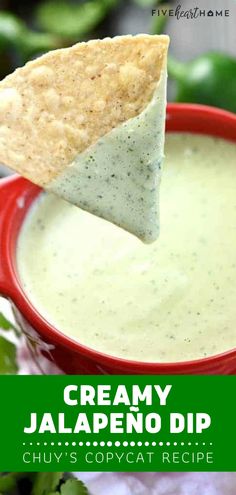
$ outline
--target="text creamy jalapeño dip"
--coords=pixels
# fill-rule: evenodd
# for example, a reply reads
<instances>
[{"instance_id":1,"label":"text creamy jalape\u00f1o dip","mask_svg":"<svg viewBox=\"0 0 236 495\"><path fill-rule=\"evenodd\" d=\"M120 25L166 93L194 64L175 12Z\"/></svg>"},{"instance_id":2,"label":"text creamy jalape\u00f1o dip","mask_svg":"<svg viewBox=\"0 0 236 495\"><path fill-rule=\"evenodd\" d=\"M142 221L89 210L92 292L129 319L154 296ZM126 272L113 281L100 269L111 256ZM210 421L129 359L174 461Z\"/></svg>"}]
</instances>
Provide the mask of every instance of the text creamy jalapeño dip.
<instances>
[{"instance_id":1,"label":"text creamy jalape\u00f1o dip","mask_svg":"<svg viewBox=\"0 0 236 495\"><path fill-rule=\"evenodd\" d=\"M234 144L221 139L197 135L171 133L166 136L166 156L160 197L161 211L161 230L159 239L148 247L128 233L101 219L66 203L49 194L42 194L33 206L24 223L18 243L17 262L20 277L26 293L39 312L56 328L87 346L111 355L148 362L169 362L199 358L222 352L235 346L236 296L236 169L235 164L236 148Z\"/></svg>"}]
</instances>

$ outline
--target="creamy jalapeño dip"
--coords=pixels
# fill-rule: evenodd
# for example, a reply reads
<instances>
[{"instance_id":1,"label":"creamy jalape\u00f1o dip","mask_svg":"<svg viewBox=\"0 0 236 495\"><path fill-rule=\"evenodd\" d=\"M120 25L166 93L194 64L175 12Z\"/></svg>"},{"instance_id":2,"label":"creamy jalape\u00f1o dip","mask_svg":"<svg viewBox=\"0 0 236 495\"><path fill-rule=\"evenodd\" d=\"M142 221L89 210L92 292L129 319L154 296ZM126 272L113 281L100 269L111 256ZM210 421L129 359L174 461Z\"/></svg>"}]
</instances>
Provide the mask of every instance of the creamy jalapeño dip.
<instances>
[{"instance_id":1,"label":"creamy jalape\u00f1o dip","mask_svg":"<svg viewBox=\"0 0 236 495\"><path fill-rule=\"evenodd\" d=\"M162 71L161 77L153 96L148 105L140 114L115 128L74 159L73 163L54 179L50 183L46 188L50 192L52 192L87 211L112 222L137 236L144 242L149 243L155 241L159 234L159 187L161 176L162 161L164 156L164 142L166 99L166 71Z\"/></svg>"},{"instance_id":2,"label":"creamy jalape\u00f1o dip","mask_svg":"<svg viewBox=\"0 0 236 495\"><path fill-rule=\"evenodd\" d=\"M236 294L236 145L222 139L184 133L168 133L166 137L166 155L160 195L161 227L159 240L150 245L145 245L133 236L110 223L68 204L52 195L43 193L33 205L23 225L19 238L17 253L17 264L21 282L28 297L40 313L60 331L87 346L114 356L148 362L170 362L200 358L225 351L235 346Z\"/></svg>"}]
</instances>

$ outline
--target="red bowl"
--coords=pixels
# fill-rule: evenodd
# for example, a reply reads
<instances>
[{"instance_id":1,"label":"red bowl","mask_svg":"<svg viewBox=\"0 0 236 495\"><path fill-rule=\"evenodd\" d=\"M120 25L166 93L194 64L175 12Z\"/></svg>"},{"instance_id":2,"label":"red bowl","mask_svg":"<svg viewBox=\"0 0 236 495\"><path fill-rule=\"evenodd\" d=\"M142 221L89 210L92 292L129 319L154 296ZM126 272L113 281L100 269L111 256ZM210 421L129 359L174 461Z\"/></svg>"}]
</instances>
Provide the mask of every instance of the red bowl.
<instances>
[{"instance_id":1,"label":"red bowl","mask_svg":"<svg viewBox=\"0 0 236 495\"><path fill-rule=\"evenodd\" d=\"M40 188L17 175L0 181L0 293L12 302L17 319L23 330L32 355L37 361L39 366L48 361L53 362L57 369L69 374L90 373L98 374L102 373L143 374L232 374L236 373L236 348L220 354L206 358L190 361L174 363L146 363L112 357L82 345L60 332L46 321L33 306L22 289L16 266L16 242L22 224L30 206L40 192ZM199 133L217 136L236 141L236 115L214 108L200 105L180 104L168 104L166 126L168 131L177 131Z\"/></svg>"}]
</instances>

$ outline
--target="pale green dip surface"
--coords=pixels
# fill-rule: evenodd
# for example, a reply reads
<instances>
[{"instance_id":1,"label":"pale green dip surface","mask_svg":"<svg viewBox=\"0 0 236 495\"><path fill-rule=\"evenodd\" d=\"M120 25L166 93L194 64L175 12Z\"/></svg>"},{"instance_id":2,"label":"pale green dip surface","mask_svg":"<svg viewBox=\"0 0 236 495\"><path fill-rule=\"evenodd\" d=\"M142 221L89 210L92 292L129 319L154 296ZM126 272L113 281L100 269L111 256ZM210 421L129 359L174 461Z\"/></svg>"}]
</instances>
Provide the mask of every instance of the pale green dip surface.
<instances>
[{"instance_id":1,"label":"pale green dip surface","mask_svg":"<svg viewBox=\"0 0 236 495\"><path fill-rule=\"evenodd\" d=\"M197 135L169 133L166 138L165 158L160 198L161 231L159 239L151 245L145 245L133 236L106 221L83 211L49 194L42 194L32 207L23 226L18 243L17 260L19 274L26 293L36 308L47 320L61 331L87 346L111 355L143 361L156 361L167 362L193 359L207 356L227 350L236 346L236 145L223 140Z\"/></svg>"}]
</instances>

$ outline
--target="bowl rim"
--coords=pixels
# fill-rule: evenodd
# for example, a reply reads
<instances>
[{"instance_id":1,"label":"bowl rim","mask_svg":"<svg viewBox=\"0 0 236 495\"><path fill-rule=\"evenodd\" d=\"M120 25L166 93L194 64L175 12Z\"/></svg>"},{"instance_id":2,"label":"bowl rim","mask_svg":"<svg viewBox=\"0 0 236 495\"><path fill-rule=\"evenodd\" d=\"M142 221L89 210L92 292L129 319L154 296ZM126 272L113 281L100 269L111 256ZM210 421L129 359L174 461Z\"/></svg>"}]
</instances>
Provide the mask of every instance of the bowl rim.
<instances>
[{"instance_id":1,"label":"bowl rim","mask_svg":"<svg viewBox=\"0 0 236 495\"><path fill-rule=\"evenodd\" d=\"M15 175L0 180L0 190L13 191L2 205L0 199L0 240L2 257L4 262L0 270L0 293L12 301L23 316L37 332L55 345L67 348L99 364L107 365L115 370L123 370L136 371L160 373L170 372L178 372L185 373L188 369L208 368L213 364L236 358L236 347L220 353L201 358L173 362L141 361L114 356L89 347L63 333L47 321L32 304L22 287L16 265L16 248L19 232L29 207L42 189L27 180ZM203 105L171 103L167 107L167 132L173 130L171 122L174 117L184 117L188 119L197 116L203 119L213 119L213 123L217 120L220 125L232 127L229 137L224 136L224 128L217 127L216 133L208 132L202 132L203 134L214 135L236 141L236 115L224 110ZM23 197L27 204L24 209L18 200ZM188 130L179 130L175 132L185 132L202 133L197 130ZM20 216L16 227L14 223L15 215ZM13 229L16 229L13 237Z\"/></svg>"}]
</instances>

